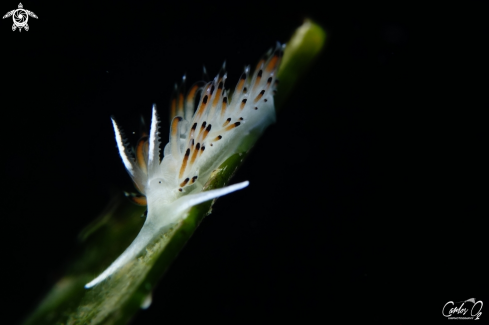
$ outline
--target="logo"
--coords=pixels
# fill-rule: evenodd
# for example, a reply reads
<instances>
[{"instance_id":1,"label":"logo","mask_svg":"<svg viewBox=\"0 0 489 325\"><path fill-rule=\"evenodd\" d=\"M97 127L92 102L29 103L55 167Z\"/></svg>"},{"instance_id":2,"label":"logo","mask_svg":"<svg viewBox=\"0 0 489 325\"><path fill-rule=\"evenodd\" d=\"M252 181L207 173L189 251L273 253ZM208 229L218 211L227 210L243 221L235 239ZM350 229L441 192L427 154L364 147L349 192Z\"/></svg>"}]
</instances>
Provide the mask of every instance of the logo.
<instances>
[{"instance_id":1,"label":"logo","mask_svg":"<svg viewBox=\"0 0 489 325\"><path fill-rule=\"evenodd\" d=\"M27 23L28 19L29 15L30 16L37 19L38 17L31 11L23 9L23 5L19 2L18 8L9 12L3 16L3 19L7 18L11 16L12 16L14 24L12 26L12 31L14 31L18 28L20 33L23 27L27 32L29 29L29 27Z\"/></svg>"},{"instance_id":2,"label":"logo","mask_svg":"<svg viewBox=\"0 0 489 325\"><path fill-rule=\"evenodd\" d=\"M443 307L442 312L443 316L447 317L449 319L460 319L460 320L464 319L468 320L472 319L475 320L479 320L479 318L482 314L481 310L483 306L483 302L480 300L476 302L475 298L471 298L464 301L455 302L451 301L447 302Z\"/></svg>"}]
</instances>

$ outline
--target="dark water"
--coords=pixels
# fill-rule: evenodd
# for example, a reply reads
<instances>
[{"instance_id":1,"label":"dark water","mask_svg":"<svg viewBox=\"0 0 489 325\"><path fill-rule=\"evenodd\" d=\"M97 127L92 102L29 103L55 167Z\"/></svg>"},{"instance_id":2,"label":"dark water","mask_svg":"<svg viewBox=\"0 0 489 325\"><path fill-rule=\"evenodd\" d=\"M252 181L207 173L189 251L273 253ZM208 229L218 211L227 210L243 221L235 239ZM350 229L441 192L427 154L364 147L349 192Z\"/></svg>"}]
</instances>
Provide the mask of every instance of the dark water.
<instances>
[{"instance_id":1,"label":"dark water","mask_svg":"<svg viewBox=\"0 0 489 325\"><path fill-rule=\"evenodd\" d=\"M476 229L480 223L479 197L461 194L454 210L447 200L437 203L440 183L435 179L445 165L437 163L435 151L453 141L441 132L425 141L422 130L427 123L435 129L441 119L427 120L437 115L432 108L453 103L428 105L426 100L438 86L431 45L469 23L478 31L477 18L471 19L451 8L459 22L452 26L447 14L408 4L385 5L296 2L240 2L221 4L210 2L96 2L47 4L35 0L22 4L40 18L29 18L30 31L11 32L11 20L2 20L0 28L2 48L2 94L0 128L4 147L2 157L2 234L5 312L15 323L24 317L58 278L76 247L76 235L106 205L111 187L130 190L132 186L116 150L110 116L115 116L134 142L140 115L149 118L153 102L164 112L174 85L186 72L188 81L199 81L204 63L212 77L226 59L230 86L236 82L245 64L254 64L275 41L285 42L306 16L315 20L327 30L327 46L315 66L296 88L273 125L265 134L233 181L250 180L250 188L219 200L157 288L151 308L138 314L132 324L191 322L261 323L286 321L347 323L367 319L386 320L398 324L424 313L439 314L446 301L468 299L479 294L472 289L483 285L477 264L470 269L443 264L454 253L460 261L479 261L481 250L478 234L472 238L471 250L457 248L469 222ZM447 290L440 298L427 297L432 285L473 274L460 299ZM465 163L456 168L447 168L447 178L465 179L458 169L470 170ZM431 300L413 316L413 298ZM468 222L448 227L454 213ZM475 129L471 140L483 137L484 129ZM465 149L470 161L477 161L472 150ZM1 5L4 12L15 8L17 4ZM463 188L473 189L470 180ZM476 171L466 179L480 176ZM471 14L481 11L472 7Z\"/></svg>"}]
</instances>

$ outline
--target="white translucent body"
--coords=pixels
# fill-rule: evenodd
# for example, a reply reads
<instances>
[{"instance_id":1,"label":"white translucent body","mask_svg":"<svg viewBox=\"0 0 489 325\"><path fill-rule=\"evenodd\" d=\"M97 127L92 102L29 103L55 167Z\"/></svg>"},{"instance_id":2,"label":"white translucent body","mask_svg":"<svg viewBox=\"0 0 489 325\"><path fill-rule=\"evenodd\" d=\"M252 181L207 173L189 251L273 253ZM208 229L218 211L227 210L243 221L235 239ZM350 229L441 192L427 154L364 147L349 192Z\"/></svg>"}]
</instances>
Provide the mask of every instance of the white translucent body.
<instances>
[{"instance_id":1,"label":"white translucent body","mask_svg":"<svg viewBox=\"0 0 489 325\"><path fill-rule=\"evenodd\" d=\"M177 110L170 129L170 140L163 150L164 156L160 164L159 154L160 140L159 121L155 105L153 111L147 152L143 167L132 159L128 149L124 144L122 135L117 124L113 121L117 144L124 164L137 187L146 196L148 207L147 218L140 232L128 248L101 274L84 287L91 288L113 274L128 262L136 257L167 227L182 220L192 206L230 193L248 186L248 181L218 189L203 192L203 186L213 172L228 158L237 152L238 147L246 136L252 133L261 133L267 126L275 121L275 113L273 96L276 72L279 66L283 46L278 45L268 59L260 61L253 76L249 76L249 68L245 68L245 72L234 92L232 98L228 98L228 93L223 86L227 75L222 74L201 88L200 101L195 111L190 99L183 109ZM197 150L199 146L206 150Z\"/></svg>"}]
</instances>

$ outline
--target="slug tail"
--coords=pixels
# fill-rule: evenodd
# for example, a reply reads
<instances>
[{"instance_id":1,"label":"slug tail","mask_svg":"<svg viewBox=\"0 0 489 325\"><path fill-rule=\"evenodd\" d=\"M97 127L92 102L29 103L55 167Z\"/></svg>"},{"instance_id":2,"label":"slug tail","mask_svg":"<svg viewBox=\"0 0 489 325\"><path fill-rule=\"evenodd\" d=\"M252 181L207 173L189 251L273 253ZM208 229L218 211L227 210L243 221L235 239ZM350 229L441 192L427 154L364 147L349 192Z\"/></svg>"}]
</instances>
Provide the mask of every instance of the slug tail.
<instances>
[{"instance_id":1,"label":"slug tail","mask_svg":"<svg viewBox=\"0 0 489 325\"><path fill-rule=\"evenodd\" d=\"M136 257L155 237L154 236L157 230L154 225L148 217L145 223L141 229L141 230L135 239L130 245L109 267L93 280L85 285L85 288L88 289L93 287L106 279L114 274L114 273Z\"/></svg>"}]
</instances>

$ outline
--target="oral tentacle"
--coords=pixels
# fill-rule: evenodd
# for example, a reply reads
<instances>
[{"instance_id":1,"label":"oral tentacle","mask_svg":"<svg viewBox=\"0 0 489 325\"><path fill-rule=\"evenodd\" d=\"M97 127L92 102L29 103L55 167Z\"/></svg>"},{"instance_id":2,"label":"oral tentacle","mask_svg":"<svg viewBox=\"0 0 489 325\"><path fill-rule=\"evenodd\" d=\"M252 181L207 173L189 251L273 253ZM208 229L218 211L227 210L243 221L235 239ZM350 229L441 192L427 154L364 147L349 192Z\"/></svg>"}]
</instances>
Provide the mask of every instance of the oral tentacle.
<instances>
[{"instance_id":1,"label":"oral tentacle","mask_svg":"<svg viewBox=\"0 0 489 325\"><path fill-rule=\"evenodd\" d=\"M135 158L130 150L124 135L122 131L118 126L114 119L111 118L115 134L117 146L124 165L132 179L137 188L141 193L145 194L145 185L147 181L147 173L144 172L137 163Z\"/></svg>"}]
</instances>

